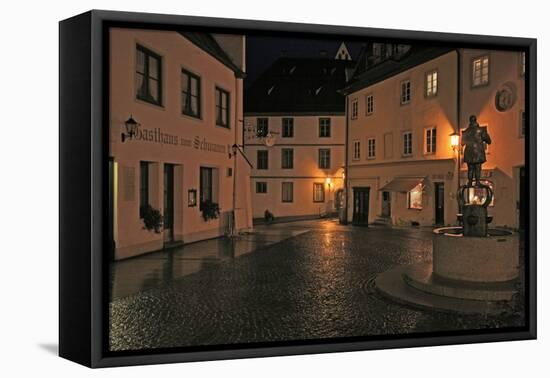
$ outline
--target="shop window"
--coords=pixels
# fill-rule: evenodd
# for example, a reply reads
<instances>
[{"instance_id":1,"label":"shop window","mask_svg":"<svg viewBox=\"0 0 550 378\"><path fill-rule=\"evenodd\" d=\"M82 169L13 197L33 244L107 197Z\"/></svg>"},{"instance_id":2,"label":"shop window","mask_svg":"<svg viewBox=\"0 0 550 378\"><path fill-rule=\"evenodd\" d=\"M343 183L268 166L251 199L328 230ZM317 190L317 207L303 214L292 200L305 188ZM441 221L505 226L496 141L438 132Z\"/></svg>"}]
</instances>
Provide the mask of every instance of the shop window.
<instances>
[{"instance_id":1,"label":"shop window","mask_svg":"<svg viewBox=\"0 0 550 378\"><path fill-rule=\"evenodd\" d=\"M418 184L418 185L407 193L407 197L408 207L410 209L414 209L421 210L422 208L423 184Z\"/></svg>"}]
</instances>

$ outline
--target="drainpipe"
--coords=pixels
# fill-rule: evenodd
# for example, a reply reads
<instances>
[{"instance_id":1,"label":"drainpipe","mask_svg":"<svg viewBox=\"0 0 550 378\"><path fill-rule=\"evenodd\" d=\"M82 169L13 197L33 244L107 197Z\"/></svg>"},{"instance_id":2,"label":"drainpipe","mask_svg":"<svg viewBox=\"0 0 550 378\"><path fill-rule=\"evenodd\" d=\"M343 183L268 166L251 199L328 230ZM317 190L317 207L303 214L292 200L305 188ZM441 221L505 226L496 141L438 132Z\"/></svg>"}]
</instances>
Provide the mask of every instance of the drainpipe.
<instances>
[{"instance_id":1,"label":"drainpipe","mask_svg":"<svg viewBox=\"0 0 550 378\"><path fill-rule=\"evenodd\" d=\"M461 49L459 48L456 50L457 54L457 102L456 106L457 116L457 132L459 136L458 150L457 155L457 194L456 192L457 208L459 213L463 213L460 207L460 200L459 196L460 188L461 161L461 152L462 148L461 143L461 119L462 87L462 58Z\"/></svg>"},{"instance_id":2,"label":"drainpipe","mask_svg":"<svg viewBox=\"0 0 550 378\"><path fill-rule=\"evenodd\" d=\"M348 215L349 195L348 184L349 180L348 165L348 132L349 124L348 105L349 98L346 93L345 102L345 156L344 175L345 173L344 182L345 203L344 212L344 218L342 224L346 225L348 222Z\"/></svg>"},{"instance_id":3,"label":"drainpipe","mask_svg":"<svg viewBox=\"0 0 550 378\"><path fill-rule=\"evenodd\" d=\"M233 148L231 145L231 152L233 155L233 178L232 209L233 207L232 222L230 232L230 236L236 236L236 192L237 170L237 152L233 153ZM235 77L235 101L234 124L234 144L236 144L239 149L238 136L238 120L239 98L239 93L238 89L239 87L238 82L239 78Z\"/></svg>"}]
</instances>

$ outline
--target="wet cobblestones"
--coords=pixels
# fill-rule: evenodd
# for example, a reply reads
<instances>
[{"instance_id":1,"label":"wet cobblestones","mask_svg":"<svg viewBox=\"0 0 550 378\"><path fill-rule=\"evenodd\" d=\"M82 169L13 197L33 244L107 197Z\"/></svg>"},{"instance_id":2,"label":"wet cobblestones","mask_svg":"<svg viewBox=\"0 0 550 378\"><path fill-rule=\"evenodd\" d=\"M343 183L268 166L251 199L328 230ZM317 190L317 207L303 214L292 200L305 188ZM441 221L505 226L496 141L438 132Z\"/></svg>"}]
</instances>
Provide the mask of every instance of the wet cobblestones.
<instances>
[{"instance_id":1,"label":"wet cobblestones","mask_svg":"<svg viewBox=\"0 0 550 378\"><path fill-rule=\"evenodd\" d=\"M416 310L389 301L376 294L370 283L376 275L398 264L410 264L431 259L431 230L339 227L328 221L323 221L310 231L220 264L207 265L201 270L165 286L113 300L110 305L110 345L112 350L118 350L296 340L465 329L519 325L523 319L517 316L509 316L495 321L482 316L464 316Z\"/></svg>"}]
</instances>

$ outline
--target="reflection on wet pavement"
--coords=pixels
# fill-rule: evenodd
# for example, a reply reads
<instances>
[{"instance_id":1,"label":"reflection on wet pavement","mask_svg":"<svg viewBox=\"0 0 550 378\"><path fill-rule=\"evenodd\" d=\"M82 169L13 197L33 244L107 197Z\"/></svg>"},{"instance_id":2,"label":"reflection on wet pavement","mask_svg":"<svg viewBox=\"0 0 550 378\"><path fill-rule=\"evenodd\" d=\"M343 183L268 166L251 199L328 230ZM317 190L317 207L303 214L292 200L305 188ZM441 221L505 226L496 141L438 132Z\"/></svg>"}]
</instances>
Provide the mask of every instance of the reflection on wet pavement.
<instances>
[{"instance_id":1,"label":"reflection on wet pavement","mask_svg":"<svg viewBox=\"0 0 550 378\"><path fill-rule=\"evenodd\" d=\"M220 264L262 249L262 248L309 231L318 221L300 223L292 227L282 224L256 226L253 232L241 235L234 238L223 237L201 241L162 251L152 253L122 261L112 262L111 267L111 300L124 297L151 289L169 284L188 275L214 267ZM326 221L325 227L329 227L334 221Z\"/></svg>"}]
</instances>

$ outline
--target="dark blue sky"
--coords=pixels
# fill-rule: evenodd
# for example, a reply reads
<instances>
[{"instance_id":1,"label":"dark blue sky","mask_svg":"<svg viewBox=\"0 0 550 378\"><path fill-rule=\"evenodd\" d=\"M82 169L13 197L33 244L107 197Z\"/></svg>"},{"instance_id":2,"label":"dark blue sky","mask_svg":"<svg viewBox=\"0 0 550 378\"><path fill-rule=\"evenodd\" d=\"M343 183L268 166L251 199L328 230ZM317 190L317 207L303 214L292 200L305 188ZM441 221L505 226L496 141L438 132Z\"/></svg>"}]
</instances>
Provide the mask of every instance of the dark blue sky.
<instances>
[{"instance_id":1,"label":"dark blue sky","mask_svg":"<svg viewBox=\"0 0 550 378\"><path fill-rule=\"evenodd\" d=\"M315 57L320 56L321 50L326 50L328 57L334 57L341 43L345 42L349 52L353 60L357 60L361 48L364 43L341 40L286 38L259 36L247 36L247 48L246 52L247 62L247 77L245 81L247 86L271 65L275 60L284 55L291 57Z\"/></svg>"}]
</instances>

